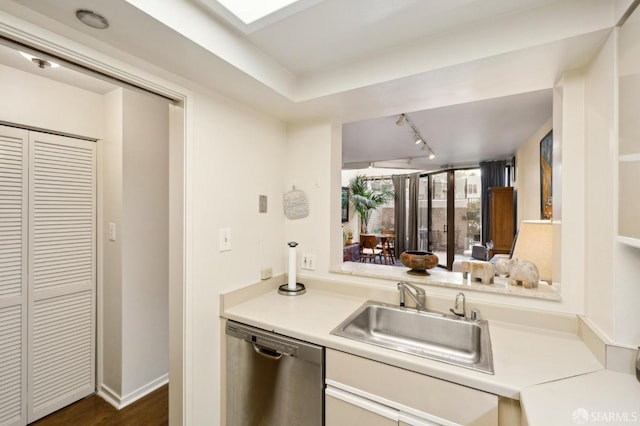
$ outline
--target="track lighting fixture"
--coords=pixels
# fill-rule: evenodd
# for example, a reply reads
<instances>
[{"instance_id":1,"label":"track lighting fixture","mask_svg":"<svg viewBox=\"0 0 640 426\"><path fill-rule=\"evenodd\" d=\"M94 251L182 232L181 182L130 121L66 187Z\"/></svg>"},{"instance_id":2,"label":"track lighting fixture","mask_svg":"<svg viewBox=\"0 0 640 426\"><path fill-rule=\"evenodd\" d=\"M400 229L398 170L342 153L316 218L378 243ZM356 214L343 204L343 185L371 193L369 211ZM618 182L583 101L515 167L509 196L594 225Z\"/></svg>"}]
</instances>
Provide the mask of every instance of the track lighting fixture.
<instances>
[{"instance_id":1,"label":"track lighting fixture","mask_svg":"<svg viewBox=\"0 0 640 426\"><path fill-rule=\"evenodd\" d=\"M435 159L435 154L433 150L426 141L420 134L414 123L410 119L405 113L401 113L395 124L402 127L406 123L408 123L412 131L415 144L418 145L422 144L421 150L429 152L428 159Z\"/></svg>"},{"instance_id":2,"label":"track lighting fixture","mask_svg":"<svg viewBox=\"0 0 640 426\"><path fill-rule=\"evenodd\" d=\"M423 143L423 141L420 135L416 132L414 132L414 136L415 144L417 145L421 143Z\"/></svg>"}]
</instances>

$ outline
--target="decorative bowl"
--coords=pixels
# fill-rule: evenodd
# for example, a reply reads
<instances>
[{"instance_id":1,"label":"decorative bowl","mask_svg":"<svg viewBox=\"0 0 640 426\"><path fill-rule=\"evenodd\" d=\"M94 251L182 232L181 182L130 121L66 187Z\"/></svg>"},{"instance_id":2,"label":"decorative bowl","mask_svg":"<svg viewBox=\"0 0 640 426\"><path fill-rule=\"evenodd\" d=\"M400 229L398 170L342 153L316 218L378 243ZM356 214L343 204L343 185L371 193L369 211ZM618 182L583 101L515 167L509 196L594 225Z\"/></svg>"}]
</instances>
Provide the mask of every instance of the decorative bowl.
<instances>
[{"instance_id":1,"label":"decorative bowl","mask_svg":"<svg viewBox=\"0 0 640 426\"><path fill-rule=\"evenodd\" d=\"M434 254L430 252L418 251L405 251L400 256L400 260L402 264L411 269L406 273L413 275L425 276L430 274L426 271L438 265L438 257Z\"/></svg>"}]
</instances>

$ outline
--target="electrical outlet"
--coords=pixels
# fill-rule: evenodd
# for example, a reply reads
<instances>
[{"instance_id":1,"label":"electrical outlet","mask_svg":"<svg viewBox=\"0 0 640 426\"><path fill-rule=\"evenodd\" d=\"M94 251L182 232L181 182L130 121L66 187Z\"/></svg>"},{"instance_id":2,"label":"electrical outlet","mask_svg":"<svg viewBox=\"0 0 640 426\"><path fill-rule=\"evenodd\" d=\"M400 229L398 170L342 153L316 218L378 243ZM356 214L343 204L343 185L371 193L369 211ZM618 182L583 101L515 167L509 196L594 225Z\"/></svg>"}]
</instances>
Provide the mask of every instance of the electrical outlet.
<instances>
[{"instance_id":1,"label":"electrical outlet","mask_svg":"<svg viewBox=\"0 0 640 426\"><path fill-rule=\"evenodd\" d=\"M316 264L315 255L313 254L303 253L301 269L310 270L315 270Z\"/></svg>"},{"instance_id":2,"label":"electrical outlet","mask_svg":"<svg viewBox=\"0 0 640 426\"><path fill-rule=\"evenodd\" d=\"M231 228L221 228L219 231L219 251L230 251L231 249Z\"/></svg>"}]
</instances>

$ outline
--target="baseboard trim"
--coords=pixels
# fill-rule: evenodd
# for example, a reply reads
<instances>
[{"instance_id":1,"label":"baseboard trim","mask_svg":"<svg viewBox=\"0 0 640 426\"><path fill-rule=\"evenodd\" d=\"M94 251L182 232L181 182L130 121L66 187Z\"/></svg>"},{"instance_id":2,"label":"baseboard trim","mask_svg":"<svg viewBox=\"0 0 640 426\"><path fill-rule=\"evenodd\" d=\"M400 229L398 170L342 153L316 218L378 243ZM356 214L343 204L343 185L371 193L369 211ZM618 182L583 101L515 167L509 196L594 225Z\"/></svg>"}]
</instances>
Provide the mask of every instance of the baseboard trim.
<instances>
[{"instance_id":1,"label":"baseboard trim","mask_svg":"<svg viewBox=\"0 0 640 426\"><path fill-rule=\"evenodd\" d=\"M169 377L167 373L128 394L123 397L104 384L101 384L96 394L107 402L119 410L138 400L169 382Z\"/></svg>"},{"instance_id":2,"label":"baseboard trim","mask_svg":"<svg viewBox=\"0 0 640 426\"><path fill-rule=\"evenodd\" d=\"M120 409L120 398L119 394L114 391L107 386L101 383L97 391L97 395L116 408L116 409Z\"/></svg>"}]
</instances>

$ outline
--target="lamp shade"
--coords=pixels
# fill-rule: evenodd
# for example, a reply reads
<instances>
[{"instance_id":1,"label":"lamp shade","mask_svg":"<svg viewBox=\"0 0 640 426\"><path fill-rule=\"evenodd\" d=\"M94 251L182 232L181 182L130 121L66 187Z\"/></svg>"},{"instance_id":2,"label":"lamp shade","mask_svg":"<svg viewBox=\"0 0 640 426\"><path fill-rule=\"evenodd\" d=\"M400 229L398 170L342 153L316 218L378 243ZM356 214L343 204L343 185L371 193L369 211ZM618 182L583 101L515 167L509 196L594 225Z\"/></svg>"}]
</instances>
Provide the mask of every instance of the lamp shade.
<instances>
[{"instance_id":1,"label":"lamp shade","mask_svg":"<svg viewBox=\"0 0 640 426\"><path fill-rule=\"evenodd\" d=\"M553 258L553 230L551 221L522 221L517 236L516 242L512 254L512 258L525 261L529 261L535 264L539 272L540 279L552 284Z\"/></svg>"}]
</instances>

